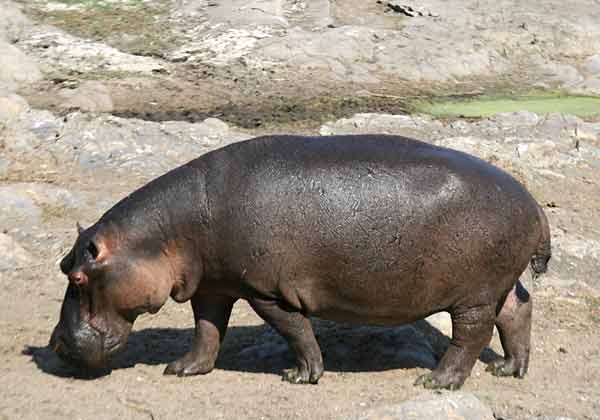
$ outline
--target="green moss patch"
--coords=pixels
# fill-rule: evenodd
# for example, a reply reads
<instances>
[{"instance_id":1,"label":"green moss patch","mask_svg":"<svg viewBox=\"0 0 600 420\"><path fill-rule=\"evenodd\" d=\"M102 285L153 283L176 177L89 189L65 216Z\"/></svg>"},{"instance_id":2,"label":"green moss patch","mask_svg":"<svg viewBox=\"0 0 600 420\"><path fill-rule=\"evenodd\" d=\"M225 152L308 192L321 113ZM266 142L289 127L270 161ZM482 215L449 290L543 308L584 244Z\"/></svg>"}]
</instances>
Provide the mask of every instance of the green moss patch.
<instances>
[{"instance_id":1,"label":"green moss patch","mask_svg":"<svg viewBox=\"0 0 600 420\"><path fill-rule=\"evenodd\" d=\"M415 111L433 115L439 117L451 117L484 118L500 113L522 111L528 111L542 115L555 112L573 115L584 118L595 118L600 117L600 97L579 96L551 93L539 94L531 95L501 96L484 96L472 99L460 100L423 101L415 104Z\"/></svg>"}]
</instances>

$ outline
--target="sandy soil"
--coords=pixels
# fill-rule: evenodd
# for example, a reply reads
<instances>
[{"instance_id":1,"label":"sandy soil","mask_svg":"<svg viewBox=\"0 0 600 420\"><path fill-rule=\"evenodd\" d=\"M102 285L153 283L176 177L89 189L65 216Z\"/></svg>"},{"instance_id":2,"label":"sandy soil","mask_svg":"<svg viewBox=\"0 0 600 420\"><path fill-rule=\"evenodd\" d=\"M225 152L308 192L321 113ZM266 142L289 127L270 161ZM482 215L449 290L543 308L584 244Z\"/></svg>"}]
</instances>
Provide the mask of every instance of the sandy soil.
<instances>
[{"instance_id":1,"label":"sandy soil","mask_svg":"<svg viewBox=\"0 0 600 420\"><path fill-rule=\"evenodd\" d=\"M147 315L138 320L125 352L115 361L110 375L87 377L63 364L47 346L50 333L57 320L66 281L55 265L62 251L48 246L38 264L3 273L0 350L2 355L0 412L3 419L14 418L210 418L321 419L344 418L372 407L398 403L425 392L419 387L413 387L412 382L432 365L425 353L411 346L431 345L439 356L444 347L444 336L423 321L410 328L374 328L343 326L316 320L316 330L325 360L326 373L317 386L281 383L280 371L292 364L284 341L257 317L244 301L236 304L228 332L215 370L207 376L180 378L162 376L162 371L167 363L182 355L188 348L193 331L191 307L169 302L155 317ZM538 291L533 291L535 307L530 372L524 380L494 377L484 371L487 361L501 350L497 337L482 355L463 389L474 394L492 408L498 419L527 419L542 416L566 416L577 419L598 419L600 411L600 339L596 333L600 324L597 300L543 287L543 276ZM24 232L20 242L39 249L57 241L68 247L75 234L71 219L58 215L39 228ZM142 180L107 179L104 174L101 185L93 187L88 178L72 179L64 185L89 191L94 196L117 199ZM82 221L89 224L96 215L89 213Z\"/></svg>"}]
</instances>

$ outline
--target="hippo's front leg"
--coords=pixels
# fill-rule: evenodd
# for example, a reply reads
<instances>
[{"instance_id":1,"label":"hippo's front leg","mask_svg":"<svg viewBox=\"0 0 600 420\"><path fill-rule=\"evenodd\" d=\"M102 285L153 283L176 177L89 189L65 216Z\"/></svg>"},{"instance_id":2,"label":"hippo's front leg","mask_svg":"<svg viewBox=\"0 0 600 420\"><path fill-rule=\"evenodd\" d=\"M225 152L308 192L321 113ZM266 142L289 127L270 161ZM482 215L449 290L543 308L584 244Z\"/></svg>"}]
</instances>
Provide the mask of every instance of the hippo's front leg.
<instances>
[{"instance_id":1,"label":"hippo's front leg","mask_svg":"<svg viewBox=\"0 0 600 420\"><path fill-rule=\"evenodd\" d=\"M305 315L283 303L275 300L251 299L249 303L258 315L278 331L286 340L296 356L296 367L285 371L283 375L283 380L296 384L303 384L307 383L316 384L324 372L321 352L317 342L309 319Z\"/></svg>"},{"instance_id":2,"label":"hippo's front leg","mask_svg":"<svg viewBox=\"0 0 600 420\"><path fill-rule=\"evenodd\" d=\"M195 334L190 351L181 358L172 362L166 367L164 374L171 374L181 376L188 376L209 373L214 367L221 343L225 335L229 319L235 299L227 296L218 296L196 295L191 300L195 321Z\"/></svg>"}]
</instances>

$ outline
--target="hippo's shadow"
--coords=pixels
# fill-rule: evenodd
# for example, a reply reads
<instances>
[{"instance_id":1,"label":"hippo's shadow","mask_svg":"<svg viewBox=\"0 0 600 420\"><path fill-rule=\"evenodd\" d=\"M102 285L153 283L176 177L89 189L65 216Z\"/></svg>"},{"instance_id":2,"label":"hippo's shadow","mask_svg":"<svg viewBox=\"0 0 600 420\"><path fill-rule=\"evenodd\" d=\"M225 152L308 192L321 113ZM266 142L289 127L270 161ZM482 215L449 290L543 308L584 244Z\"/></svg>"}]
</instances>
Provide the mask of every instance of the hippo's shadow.
<instances>
[{"instance_id":1,"label":"hippo's shadow","mask_svg":"<svg viewBox=\"0 0 600 420\"><path fill-rule=\"evenodd\" d=\"M395 327L349 326L314 319L313 324L323 356L326 371L349 372L379 371L395 369L427 368L432 370L448 346L449 338L425 321L419 321L412 324ZM28 347L22 352L30 357L42 371L57 376L81 379L93 379L107 374L113 369L131 368L137 364L156 365L165 365L183 356L189 349L193 335L193 329L150 328L131 333L124 351L111 363L110 370L88 373L69 366L62 362L49 347ZM279 373L284 369L293 366L293 357L284 340L267 324L255 326L229 326L215 369L261 373ZM479 357L486 364L499 357L493 350L486 348Z\"/></svg>"}]
</instances>

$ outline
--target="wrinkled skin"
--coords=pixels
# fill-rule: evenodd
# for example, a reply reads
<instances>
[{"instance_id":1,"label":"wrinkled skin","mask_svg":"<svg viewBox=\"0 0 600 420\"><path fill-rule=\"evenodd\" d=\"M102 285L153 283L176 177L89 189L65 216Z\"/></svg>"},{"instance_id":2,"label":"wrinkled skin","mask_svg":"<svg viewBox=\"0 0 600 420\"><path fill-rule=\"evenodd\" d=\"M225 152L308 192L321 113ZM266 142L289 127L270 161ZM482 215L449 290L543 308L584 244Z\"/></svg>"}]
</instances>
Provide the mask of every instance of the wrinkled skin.
<instances>
[{"instance_id":1,"label":"wrinkled skin","mask_svg":"<svg viewBox=\"0 0 600 420\"><path fill-rule=\"evenodd\" d=\"M284 380L294 383L317 383L323 372L322 356L308 317L312 316L349 323L388 325L406 324L440 311L450 312L454 328L451 344L436 369L416 380L425 387L457 389L466 380L481 350L489 343L494 324L498 327L506 356L488 367L494 375L523 377L528 367L532 299L517 279L531 261L534 272L543 272L550 257L550 240L547 219L531 195L508 174L470 155L395 136L346 136L318 138L275 136L241 142L207 154L147 184L110 209L95 225L81 232L73 248L60 265L70 281L59 321L51 340L59 356L86 367L99 367L124 344L137 314L157 311L170 296L178 302L191 301L197 331L189 352L167 366L164 373L182 376L208 373L213 369L235 300L243 299L285 338L296 357L296 366L284 373Z\"/></svg>"}]
</instances>

